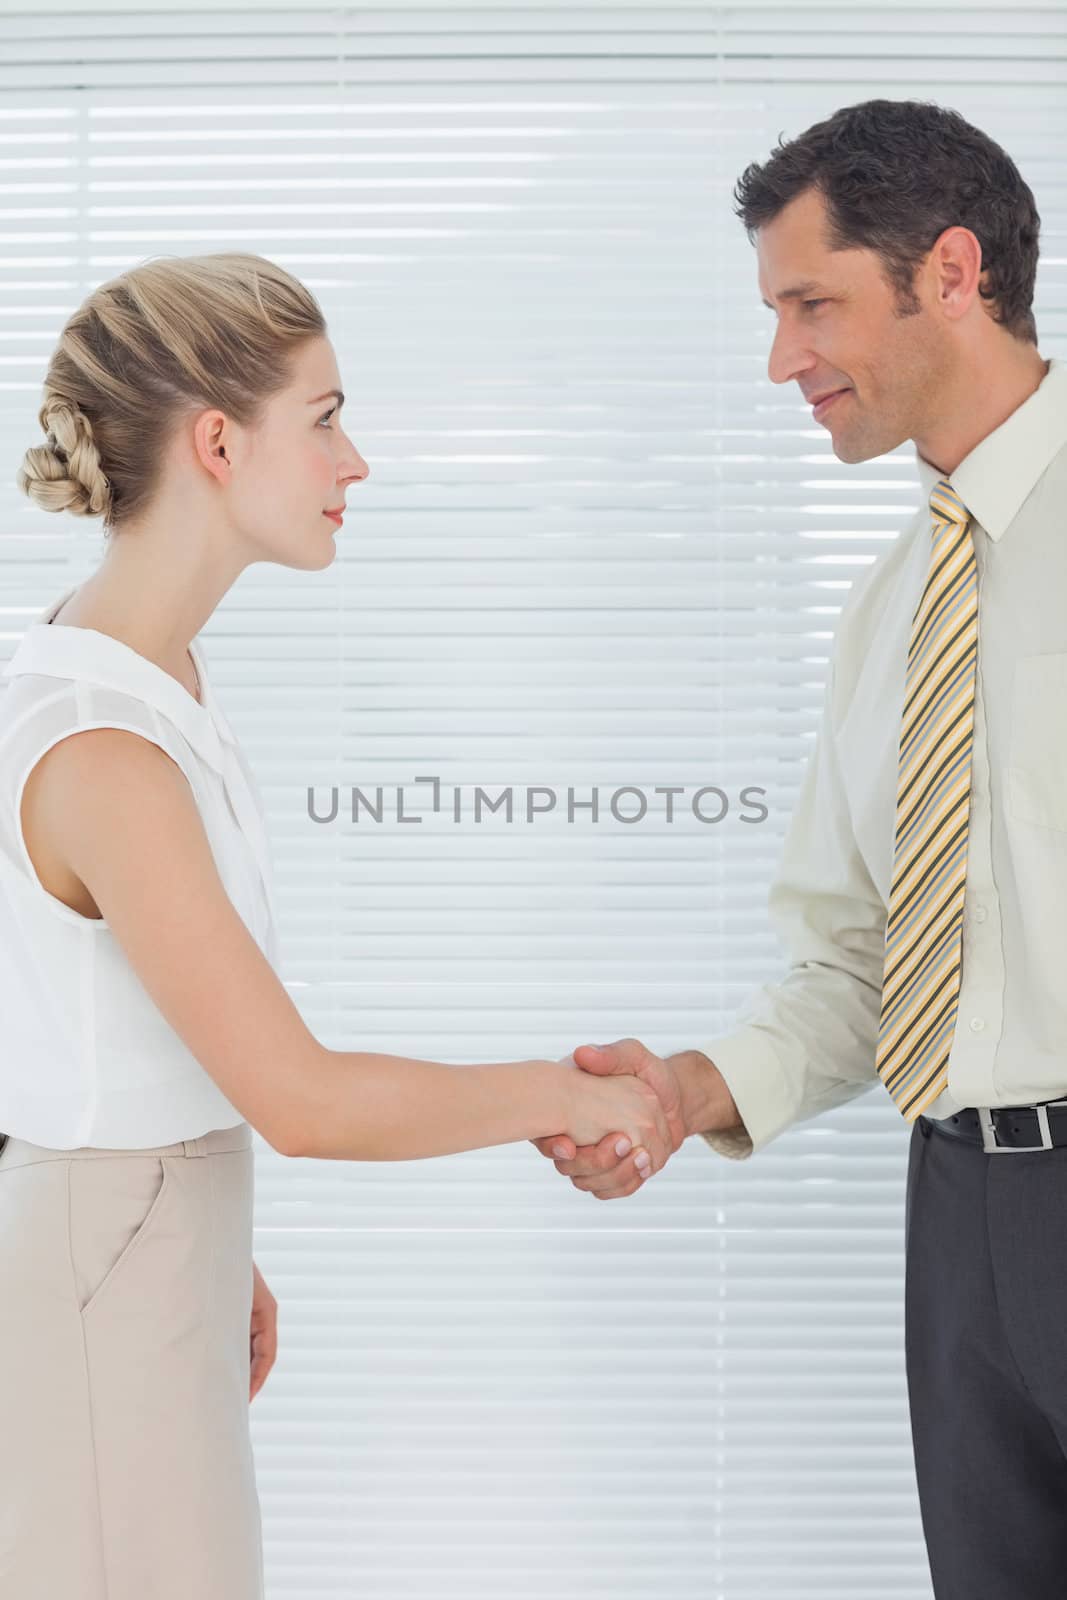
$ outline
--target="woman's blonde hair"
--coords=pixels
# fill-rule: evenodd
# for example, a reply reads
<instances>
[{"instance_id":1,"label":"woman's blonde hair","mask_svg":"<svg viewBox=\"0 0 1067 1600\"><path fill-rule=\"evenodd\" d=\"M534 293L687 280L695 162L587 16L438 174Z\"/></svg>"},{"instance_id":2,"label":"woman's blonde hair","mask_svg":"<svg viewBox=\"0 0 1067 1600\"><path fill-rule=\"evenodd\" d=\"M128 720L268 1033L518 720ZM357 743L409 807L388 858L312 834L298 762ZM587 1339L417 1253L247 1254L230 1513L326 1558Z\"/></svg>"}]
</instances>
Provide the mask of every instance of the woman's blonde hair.
<instances>
[{"instance_id":1,"label":"woman's blonde hair","mask_svg":"<svg viewBox=\"0 0 1067 1600\"><path fill-rule=\"evenodd\" d=\"M16 480L20 489L45 510L103 517L106 530L143 512L157 489L166 444L182 417L205 407L217 407L242 426L255 427L269 398L290 384L292 359L303 342L327 331L323 312L308 289L275 263L252 253L228 252L199 256L155 257L98 286L66 322L47 369L38 418L48 442L27 449Z\"/></svg>"}]
</instances>

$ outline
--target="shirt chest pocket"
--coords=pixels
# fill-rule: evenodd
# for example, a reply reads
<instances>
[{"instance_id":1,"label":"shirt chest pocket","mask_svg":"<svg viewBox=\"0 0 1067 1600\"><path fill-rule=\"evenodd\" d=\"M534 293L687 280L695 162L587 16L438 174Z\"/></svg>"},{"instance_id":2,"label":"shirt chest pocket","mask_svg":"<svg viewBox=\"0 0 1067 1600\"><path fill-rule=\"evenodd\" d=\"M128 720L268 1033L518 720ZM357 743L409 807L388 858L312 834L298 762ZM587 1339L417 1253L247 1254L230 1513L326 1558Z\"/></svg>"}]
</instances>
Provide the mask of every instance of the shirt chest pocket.
<instances>
[{"instance_id":1,"label":"shirt chest pocket","mask_svg":"<svg viewBox=\"0 0 1067 1600\"><path fill-rule=\"evenodd\" d=\"M1067 832L1067 653L1054 653L1023 658L1017 662L1012 696L1007 779L1007 808L1020 821Z\"/></svg>"}]
</instances>

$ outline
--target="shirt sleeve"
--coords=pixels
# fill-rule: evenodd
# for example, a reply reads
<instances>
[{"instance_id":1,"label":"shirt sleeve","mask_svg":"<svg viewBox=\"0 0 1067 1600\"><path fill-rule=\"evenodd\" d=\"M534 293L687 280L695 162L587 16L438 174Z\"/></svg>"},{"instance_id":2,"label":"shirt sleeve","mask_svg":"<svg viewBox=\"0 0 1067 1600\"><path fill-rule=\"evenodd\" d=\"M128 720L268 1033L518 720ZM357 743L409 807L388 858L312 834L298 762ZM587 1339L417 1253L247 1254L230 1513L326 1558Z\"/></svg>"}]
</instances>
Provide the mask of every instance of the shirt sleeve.
<instances>
[{"instance_id":1,"label":"shirt sleeve","mask_svg":"<svg viewBox=\"0 0 1067 1600\"><path fill-rule=\"evenodd\" d=\"M745 1003L733 1032L699 1046L719 1070L736 1102L744 1127L701 1135L714 1151L731 1159L746 1160L788 1127L857 1097L878 1082L875 1057L881 1002L887 910L856 841L835 740L834 709L837 655L828 675L821 721L769 895L769 919L788 953L788 969L782 981L761 986Z\"/></svg>"}]
</instances>

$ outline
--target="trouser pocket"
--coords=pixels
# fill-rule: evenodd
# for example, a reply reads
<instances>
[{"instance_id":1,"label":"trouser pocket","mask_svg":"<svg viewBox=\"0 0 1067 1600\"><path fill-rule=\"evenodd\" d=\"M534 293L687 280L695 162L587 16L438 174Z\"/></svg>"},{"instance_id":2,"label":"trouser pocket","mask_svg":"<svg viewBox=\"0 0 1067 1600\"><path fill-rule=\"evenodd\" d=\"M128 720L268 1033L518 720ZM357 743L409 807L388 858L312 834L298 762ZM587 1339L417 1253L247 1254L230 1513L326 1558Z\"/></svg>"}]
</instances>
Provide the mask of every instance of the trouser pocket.
<instances>
[{"instance_id":1,"label":"trouser pocket","mask_svg":"<svg viewBox=\"0 0 1067 1600\"><path fill-rule=\"evenodd\" d=\"M919 1116L913 1125L908 1157L905 1197L905 1250L907 1251L910 1233L915 1190L923 1152L932 1129L924 1125L923 1119Z\"/></svg>"},{"instance_id":2,"label":"trouser pocket","mask_svg":"<svg viewBox=\"0 0 1067 1600\"><path fill-rule=\"evenodd\" d=\"M155 1154L70 1160L70 1244L75 1293L80 1312L84 1316L111 1288L145 1244L162 1205L168 1184L168 1160Z\"/></svg>"}]
</instances>

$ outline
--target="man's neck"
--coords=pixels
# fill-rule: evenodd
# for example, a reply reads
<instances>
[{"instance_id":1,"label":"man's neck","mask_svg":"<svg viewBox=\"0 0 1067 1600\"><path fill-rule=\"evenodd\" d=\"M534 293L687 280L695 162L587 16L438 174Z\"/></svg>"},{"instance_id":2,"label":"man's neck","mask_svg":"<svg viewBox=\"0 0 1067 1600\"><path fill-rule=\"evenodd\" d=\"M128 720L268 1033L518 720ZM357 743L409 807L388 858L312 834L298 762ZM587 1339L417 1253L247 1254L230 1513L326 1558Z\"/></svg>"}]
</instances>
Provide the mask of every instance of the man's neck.
<instances>
[{"instance_id":1,"label":"man's neck","mask_svg":"<svg viewBox=\"0 0 1067 1600\"><path fill-rule=\"evenodd\" d=\"M1049 371L1049 363L1034 346L1013 340L1018 349L1003 355L999 353L994 363L970 363L960 368L939 392L936 413L929 427L913 439L918 452L938 472L948 477L980 442L1004 422L1037 390Z\"/></svg>"}]
</instances>

